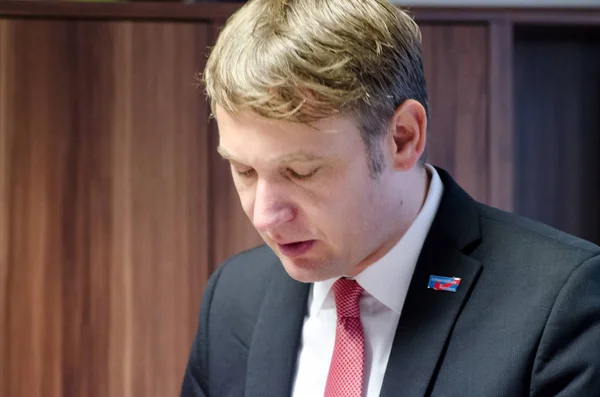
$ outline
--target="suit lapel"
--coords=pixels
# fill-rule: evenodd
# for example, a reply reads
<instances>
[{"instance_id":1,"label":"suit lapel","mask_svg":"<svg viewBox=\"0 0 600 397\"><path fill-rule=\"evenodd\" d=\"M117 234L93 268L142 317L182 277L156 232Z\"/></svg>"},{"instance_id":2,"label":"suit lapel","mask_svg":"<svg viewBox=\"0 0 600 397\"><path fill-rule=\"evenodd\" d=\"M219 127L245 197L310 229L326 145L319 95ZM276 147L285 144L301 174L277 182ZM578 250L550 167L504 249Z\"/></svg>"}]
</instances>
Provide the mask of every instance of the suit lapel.
<instances>
[{"instance_id":1,"label":"suit lapel","mask_svg":"<svg viewBox=\"0 0 600 397\"><path fill-rule=\"evenodd\" d=\"M266 293L255 328L250 347L247 367L246 390L245 397L284 396L291 396L291 388L296 368L296 361L300 343L302 327L305 315L308 295L310 284L301 283L294 280L286 273L281 264L278 264L275 274Z\"/></svg>"},{"instance_id":2,"label":"suit lapel","mask_svg":"<svg viewBox=\"0 0 600 397\"><path fill-rule=\"evenodd\" d=\"M444 355L446 344L452 332L454 325L476 282L482 267L479 262L467 255L480 241L479 219L476 205L452 180L444 171L437 169L444 183L445 191L439 209L423 248L413 276L397 328L382 387L381 396L386 397L399 395L414 396L424 396L429 394L438 368ZM456 292L437 291L427 288L430 275L458 277L462 280Z\"/></svg>"}]
</instances>

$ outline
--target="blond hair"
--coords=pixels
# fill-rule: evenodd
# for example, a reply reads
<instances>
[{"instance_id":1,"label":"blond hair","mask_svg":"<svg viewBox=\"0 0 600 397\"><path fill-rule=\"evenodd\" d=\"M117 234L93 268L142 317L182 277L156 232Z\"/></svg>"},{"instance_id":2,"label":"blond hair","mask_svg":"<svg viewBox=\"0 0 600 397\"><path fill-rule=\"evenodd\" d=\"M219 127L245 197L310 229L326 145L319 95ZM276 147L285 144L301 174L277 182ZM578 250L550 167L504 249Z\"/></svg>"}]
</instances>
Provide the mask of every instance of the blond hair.
<instances>
[{"instance_id":1,"label":"blond hair","mask_svg":"<svg viewBox=\"0 0 600 397\"><path fill-rule=\"evenodd\" d=\"M418 26L411 17L385 0L250 0L229 19L212 50L203 75L203 79L213 112L217 105L232 113L249 111L267 118L307 123L338 114L349 114L355 117L370 154L370 166L375 173L382 167L377 141L397 107L408 98L418 100L427 109L427 97L420 50L421 35Z\"/></svg>"}]
</instances>

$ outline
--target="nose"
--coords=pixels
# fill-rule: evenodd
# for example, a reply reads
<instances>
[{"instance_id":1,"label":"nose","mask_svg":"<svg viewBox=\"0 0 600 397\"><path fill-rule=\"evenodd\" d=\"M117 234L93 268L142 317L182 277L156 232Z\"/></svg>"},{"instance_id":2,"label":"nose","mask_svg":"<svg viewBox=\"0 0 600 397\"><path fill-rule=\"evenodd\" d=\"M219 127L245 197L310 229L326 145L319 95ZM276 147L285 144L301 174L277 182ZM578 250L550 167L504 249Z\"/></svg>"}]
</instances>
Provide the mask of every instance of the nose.
<instances>
[{"instance_id":1,"label":"nose","mask_svg":"<svg viewBox=\"0 0 600 397\"><path fill-rule=\"evenodd\" d=\"M289 199L277 184L267 181L262 180L257 183L255 194L253 217L253 225L259 232L263 233L271 231L284 223L288 222L294 218L294 211Z\"/></svg>"}]
</instances>

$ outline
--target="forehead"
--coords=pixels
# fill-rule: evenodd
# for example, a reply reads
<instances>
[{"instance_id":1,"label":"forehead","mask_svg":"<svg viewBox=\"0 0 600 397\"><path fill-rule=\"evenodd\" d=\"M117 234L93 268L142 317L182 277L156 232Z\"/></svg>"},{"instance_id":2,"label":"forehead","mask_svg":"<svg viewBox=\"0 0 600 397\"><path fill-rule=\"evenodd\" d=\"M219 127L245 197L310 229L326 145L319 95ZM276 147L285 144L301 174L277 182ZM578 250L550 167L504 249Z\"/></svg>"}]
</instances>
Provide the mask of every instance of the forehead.
<instances>
[{"instance_id":1,"label":"forehead","mask_svg":"<svg viewBox=\"0 0 600 397\"><path fill-rule=\"evenodd\" d=\"M360 136L352 118L338 116L320 120L311 124L304 124L285 121L266 119L251 113L241 114L231 114L217 106L215 116L218 123L220 152L237 159L254 158L260 157L261 160L268 160L274 157L278 158L282 156L303 158L339 155L354 149L356 145L361 143Z\"/></svg>"}]
</instances>

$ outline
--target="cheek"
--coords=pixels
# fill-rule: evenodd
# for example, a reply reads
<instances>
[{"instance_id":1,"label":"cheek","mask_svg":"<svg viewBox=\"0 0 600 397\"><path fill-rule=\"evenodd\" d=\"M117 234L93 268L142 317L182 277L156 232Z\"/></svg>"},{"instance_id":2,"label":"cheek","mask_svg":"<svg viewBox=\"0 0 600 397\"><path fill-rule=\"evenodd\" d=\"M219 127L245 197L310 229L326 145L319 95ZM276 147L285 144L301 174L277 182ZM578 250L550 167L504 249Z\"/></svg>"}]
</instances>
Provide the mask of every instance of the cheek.
<instances>
[{"instance_id":1,"label":"cheek","mask_svg":"<svg viewBox=\"0 0 600 397\"><path fill-rule=\"evenodd\" d=\"M377 198L378 192L371 181L362 181L365 183L355 183L345 191L346 192L338 197L339 205L336 211L338 225L342 228L340 231L344 239L351 242L345 246L352 244L351 249L356 249L360 250L360 246L377 235L381 220L379 216L380 210Z\"/></svg>"},{"instance_id":2,"label":"cheek","mask_svg":"<svg viewBox=\"0 0 600 397\"><path fill-rule=\"evenodd\" d=\"M311 223L322 233L329 243L340 248L347 250L352 247L360 230L362 230L363 214L363 204L361 195L365 192L357 191L347 186L343 186L340 184L332 184L320 193L312 197L313 199L306 207L305 212L309 218Z\"/></svg>"},{"instance_id":3,"label":"cheek","mask_svg":"<svg viewBox=\"0 0 600 397\"><path fill-rule=\"evenodd\" d=\"M253 212L255 200L255 195L253 189L249 187L244 186L239 182L235 182L236 191L242 208L245 214L251 219Z\"/></svg>"}]
</instances>

